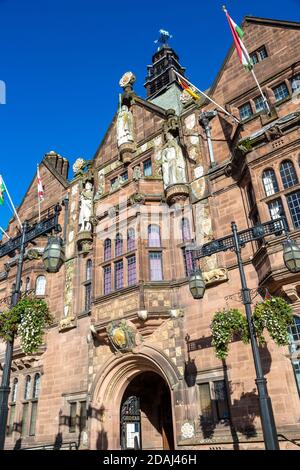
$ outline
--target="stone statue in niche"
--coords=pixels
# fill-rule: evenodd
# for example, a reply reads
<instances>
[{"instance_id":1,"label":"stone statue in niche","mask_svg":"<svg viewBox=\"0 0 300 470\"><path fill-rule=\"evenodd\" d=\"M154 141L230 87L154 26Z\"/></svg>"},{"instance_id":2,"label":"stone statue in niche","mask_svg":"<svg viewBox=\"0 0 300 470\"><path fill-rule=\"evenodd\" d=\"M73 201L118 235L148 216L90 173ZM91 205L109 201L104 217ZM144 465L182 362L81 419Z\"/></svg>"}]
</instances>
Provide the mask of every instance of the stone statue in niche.
<instances>
[{"instance_id":1,"label":"stone statue in niche","mask_svg":"<svg viewBox=\"0 0 300 470\"><path fill-rule=\"evenodd\" d=\"M187 183L186 172L186 163L183 155L182 150L178 143L176 138L168 131L166 134L166 142L162 149L161 153L162 169L164 183L164 187L166 188L171 185L178 184Z\"/></svg>"},{"instance_id":2,"label":"stone statue in niche","mask_svg":"<svg viewBox=\"0 0 300 470\"><path fill-rule=\"evenodd\" d=\"M80 232L85 231L91 231L91 225L90 218L92 214L93 189L93 186L91 182L87 181L84 188L81 193L80 198L80 205L79 222Z\"/></svg>"},{"instance_id":3,"label":"stone statue in niche","mask_svg":"<svg viewBox=\"0 0 300 470\"><path fill-rule=\"evenodd\" d=\"M129 110L127 105L122 105L118 113L117 122L117 141L119 148L122 144L127 143L134 142L133 131L133 116L131 111Z\"/></svg>"}]
</instances>

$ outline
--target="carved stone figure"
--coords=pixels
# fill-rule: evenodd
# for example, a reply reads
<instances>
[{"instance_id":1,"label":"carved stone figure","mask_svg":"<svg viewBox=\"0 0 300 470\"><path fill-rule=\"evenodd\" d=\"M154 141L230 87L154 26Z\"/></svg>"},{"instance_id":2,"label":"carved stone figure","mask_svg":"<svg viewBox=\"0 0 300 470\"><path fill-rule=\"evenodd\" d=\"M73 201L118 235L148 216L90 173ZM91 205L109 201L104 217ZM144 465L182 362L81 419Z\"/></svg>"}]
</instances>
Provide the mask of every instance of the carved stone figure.
<instances>
[{"instance_id":1,"label":"carved stone figure","mask_svg":"<svg viewBox=\"0 0 300 470\"><path fill-rule=\"evenodd\" d=\"M228 276L227 271L227 269L223 268L217 268L207 272L203 272L203 278L205 282L208 282L222 280L227 280Z\"/></svg>"},{"instance_id":2,"label":"carved stone figure","mask_svg":"<svg viewBox=\"0 0 300 470\"><path fill-rule=\"evenodd\" d=\"M92 183L88 181L85 184L85 188L82 190L80 198L80 206L79 221L80 231L91 231L91 227L90 218L92 214L93 187Z\"/></svg>"},{"instance_id":3,"label":"carved stone figure","mask_svg":"<svg viewBox=\"0 0 300 470\"><path fill-rule=\"evenodd\" d=\"M105 188L105 178L103 173L102 171L104 170L102 170L98 172L98 189L95 195L94 200L94 201L98 201L102 196L104 194Z\"/></svg>"},{"instance_id":4,"label":"carved stone figure","mask_svg":"<svg viewBox=\"0 0 300 470\"><path fill-rule=\"evenodd\" d=\"M133 180L136 181L140 180L142 177L141 167L139 166L135 166L133 170Z\"/></svg>"},{"instance_id":5,"label":"carved stone figure","mask_svg":"<svg viewBox=\"0 0 300 470\"><path fill-rule=\"evenodd\" d=\"M123 144L125 143L134 142L133 131L133 116L131 111L129 110L127 105L122 105L122 106L118 113L117 124L117 142L119 147Z\"/></svg>"},{"instance_id":6,"label":"carved stone figure","mask_svg":"<svg viewBox=\"0 0 300 470\"><path fill-rule=\"evenodd\" d=\"M168 132L166 135L166 139L167 141L163 148L161 153L162 167L164 186L166 188L171 185L176 184L187 183L186 172L186 165L182 150L178 143L176 138L172 134Z\"/></svg>"}]
</instances>

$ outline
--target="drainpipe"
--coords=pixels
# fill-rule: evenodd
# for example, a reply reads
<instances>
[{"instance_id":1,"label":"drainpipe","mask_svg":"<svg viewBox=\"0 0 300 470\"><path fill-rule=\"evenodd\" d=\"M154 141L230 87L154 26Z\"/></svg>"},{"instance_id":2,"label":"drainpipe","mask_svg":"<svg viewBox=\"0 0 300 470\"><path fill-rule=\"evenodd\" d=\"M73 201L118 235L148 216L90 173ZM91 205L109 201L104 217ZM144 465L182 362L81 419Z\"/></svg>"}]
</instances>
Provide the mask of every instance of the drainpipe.
<instances>
[{"instance_id":1,"label":"drainpipe","mask_svg":"<svg viewBox=\"0 0 300 470\"><path fill-rule=\"evenodd\" d=\"M210 160L210 166L213 167L216 165L212 143L211 132L210 120L211 120L217 115L217 111L206 111L208 112L204 112L200 113L199 117L199 121L205 132L207 140L208 148Z\"/></svg>"},{"instance_id":2,"label":"drainpipe","mask_svg":"<svg viewBox=\"0 0 300 470\"><path fill-rule=\"evenodd\" d=\"M64 242L66 245L67 239L66 241L67 233L67 228L69 221L69 198L67 197L63 199L62 204L65 208L64 223Z\"/></svg>"}]
</instances>

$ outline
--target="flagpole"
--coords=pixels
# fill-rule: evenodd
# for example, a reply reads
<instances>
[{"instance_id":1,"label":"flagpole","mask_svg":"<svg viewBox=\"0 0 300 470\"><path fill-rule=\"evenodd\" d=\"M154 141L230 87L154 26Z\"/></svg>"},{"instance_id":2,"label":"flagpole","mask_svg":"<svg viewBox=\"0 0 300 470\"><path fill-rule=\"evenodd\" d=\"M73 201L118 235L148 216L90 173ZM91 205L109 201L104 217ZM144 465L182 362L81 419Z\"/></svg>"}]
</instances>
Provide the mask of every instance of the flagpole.
<instances>
[{"instance_id":1,"label":"flagpole","mask_svg":"<svg viewBox=\"0 0 300 470\"><path fill-rule=\"evenodd\" d=\"M5 183L3 177L0 178L2 178L2 182L8 197L11 204L14 212L21 228L22 229L23 229L22 224L20 220L19 216L13 203L7 188Z\"/></svg>"},{"instance_id":2,"label":"flagpole","mask_svg":"<svg viewBox=\"0 0 300 470\"><path fill-rule=\"evenodd\" d=\"M240 41L243 46L245 50L244 51L248 57L247 60L249 63L249 70L251 66L251 72L256 84L263 99L264 106L266 109L268 114L271 114L270 107L267 99L263 93L263 92L256 76L253 68L253 64L251 59L247 50L243 44L243 43L240 39ZM231 30L232 28L232 19L229 15L225 5L224 6L223 4L222 9L227 17Z\"/></svg>"},{"instance_id":3,"label":"flagpole","mask_svg":"<svg viewBox=\"0 0 300 470\"><path fill-rule=\"evenodd\" d=\"M11 238L4 229L0 226L0 229L3 234L9 239Z\"/></svg>"},{"instance_id":4,"label":"flagpole","mask_svg":"<svg viewBox=\"0 0 300 470\"><path fill-rule=\"evenodd\" d=\"M269 104L266 97L265 96L258 81L254 71L252 67L251 72L256 83L259 89L261 95L263 99L264 104L267 110L268 114L270 114L270 109Z\"/></svg>"},{"instance_id":5,"label":"flagpole","mask_svg":"<svg viewBox=\"0 0 300 470\"><path fill-rule=\"evenodd\" d=\"M37 172L38 188L37 194L38 196L38 208L39 216L38 220L40 223L41 215L40 198L39 191L39 167L37 163Z\"/></svg>"},{"instance_id":6,"label":"flagpole","mask_svg":"<svg viewBox=\"0 0 300 470\"><path fill-rule=\"evenodd\" d=\"M240 124L240 121L234 116L225 109L220 105L216 102L210 97L203 92L190 82L187 78L183 76L175 70L173 68L173 70L177 76L178 76L183 80L193 87L201 94L212 103L220 109L227 115L233 119L234 119L237 124Z\"/></svg>"}]
</instances>

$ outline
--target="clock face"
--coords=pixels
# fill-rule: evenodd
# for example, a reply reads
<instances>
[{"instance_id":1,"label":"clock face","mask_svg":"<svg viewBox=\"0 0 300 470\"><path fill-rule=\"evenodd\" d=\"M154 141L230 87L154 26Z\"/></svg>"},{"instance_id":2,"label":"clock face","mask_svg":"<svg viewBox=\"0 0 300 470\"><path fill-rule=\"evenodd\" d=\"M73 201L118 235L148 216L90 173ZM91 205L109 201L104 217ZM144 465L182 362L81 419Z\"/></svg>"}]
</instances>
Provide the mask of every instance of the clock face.
<instances>
[{"instance_id":1,"label":"clock face","mask_svg":"<svg viewBox=\"0 0 300 470\"><path fill-rule=\"evenodd\" d=\"M122 87L124 87L128 85L129 84L133 84L135 82L136 78L132 72L126 72L121 78L119 82L119 85Z\"/></svg>"}]
</instances>

